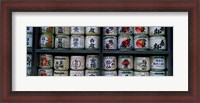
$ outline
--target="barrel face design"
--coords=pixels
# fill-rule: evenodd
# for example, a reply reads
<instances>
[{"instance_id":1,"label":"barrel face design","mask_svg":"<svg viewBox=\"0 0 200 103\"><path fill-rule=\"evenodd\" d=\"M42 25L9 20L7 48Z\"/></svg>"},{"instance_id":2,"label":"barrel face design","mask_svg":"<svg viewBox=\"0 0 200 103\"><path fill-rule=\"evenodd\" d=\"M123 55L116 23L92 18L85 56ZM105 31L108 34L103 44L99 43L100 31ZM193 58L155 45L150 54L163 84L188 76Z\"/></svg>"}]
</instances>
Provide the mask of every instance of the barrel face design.
<instances>
[{"instance_id":1,"label":"barrel face design","mask_svg":"<svg viewBox=\"0 0 200 103\"><path fill-rule=\"evenodd\" d=\"M51 69L39 69L38 72L38 76L53 76L53 70Z\"/></svg>"},{"instance_id":2,"label":"barrel face design","mask_svg":"<svg viewBox=\"0 0 200 103\"><path fill-rule=\"evenodd\" d=\"M30 47L28 48L32 47L33 38L31 37L34 35L28 34L27 35L27 47Z\"/></svg>"},{"instance_id":3,"label":"barrel face design","mask_svg":"<svg viewBox=\"0 0 200 103\"><path fill-rule=\"evenodd\" d=\"M59 35L70 35L70 27L55 27L55 28L56 33L54 34Z\"/></svg>"},{"instance_id":4,"label":"barrel face design","mask_svg":"<svg viewBox=\"0 0 200 103\"><path fill-rule=\"evenodd\" d=\"M126 50L129 49L129 50L133 49L133 36L127 35L122 35L118 37L118 49L122 50Z\"/></svg>"},{"instance_id":5,"label":"barrel face design","mask_svg":"<svg viewBox=\"0 0 200 103\"><path fill-rule=\"evenodd\" d=\"M118 68L122 70L129 70L133 69L133 57L129 55L130 56L126 55L122 55L118 57Z\"/></svg>"},{"instance_id":6,"label":"barrel face design","mask_svg":"<svg viewBox=\"0 0 200 103\"><path fill-rule=\"evenodd\" d=\"M117 61L116 56L107 56L105 57L104 58L104 70L115 70L117 67Z\"/></svg>"},{"instance_id":7,"label":"barrel face design","mask_svg":"<svg viewBox=\"0 0 200 103\"><path fill-rule=\"evenodd\" d=\"M160 71L165 70L165 56L153 56L149 57L151 58L151 70Z\"/></svg>"},{"instance_id":8,"label":"barrel face design","mask_svg":"<svg viewBox=\"0 0 200 103\"><path fill-rule=\"evenodd\" d=\"M117 27L104 27L104 35L111 35L109 36L114 35L116 36L117 34Z\"/></svg>"},{"instance_id":9,"label":"barrel face design","mask_svg":"<svg viewBox=\"0 0 200 103\"><path fill-rule=\"evenodd\" d=\"M116 50L117 48L117 37L115 36L105 36L104 39L104 49Z\"/></svg>"},{"instance_id":10,"label":"barrel face design","mask_svg":"<svg viewBox=\"0 0 200 103\"><path fill-rule=\"evenodd\" d=\"M86 36L85 44L85 48L88 49L99 49L99 45L101 44L99 44L100 40L100 37L98 36Z\"/></svg>"},{"instance_id":11,"label":"barrel face design","mask_svg":"<svg viewBox=\"0 0 200 103\"><path fill-rule=\"evenodd\" d=\"M133 76L133 71L131 70L119 70L118 72L118 76Z\"/></svg>"},{"instance_id":12,"label":"barrel face design","mask_svg":"<svg viewBox=\"0 0 200 103\"><path fill-rule=\"evenodd\" d=\"M133 33L133 27L119 27L118 30L118 34L123 35L123 34L127 34L132 35Z\"/></svg>"},{"instance_id":13,"label":"barrel face design","mask_svg":"<svg viewBox=\"0 0 200 103\"><path fill-rule=\"evenodd\" d=\"M84 36L78 35L72 35L71 37L70 44L70 48L75 49L83 49L84 47Z\"/></svg>"},{"instance_id":14,"label":"barrel face design","mask_svg":"<svg viewBox=\"0 0 200 103\"><path fill-rule=\"evenodd\" d=\"M134 71L133 74L133 76L150 76L149 72L140 72Z\"/></svg>"},{"instance_id":15,"label":"barrel face design","mask_svg":"<svg viewBox=\"0 0 200 103\"><path fill-rule=\"evenodd\" d=\"M98 27L86 27L86 35L99 35L100 33L100 28Z\"/></svg>"},{"instance_id":16,"label":"barrel face design","mask_svg":"<svg viewBox=\"0 0 200 103\"><path fill-rule=\"evenodd\" d=\"M134 64L134 70L144 72L145 71L149 71L150 69L150 58L148 57L135 57Z\"/></svg>"},{"instance_id":17,"label":"barrel face design","mask_svg":"<svg viewBox=\"0 0 200 103\"><path fill-rule=\"evenodd\" d=\"M48 49L55 47L53 46L54 44L54 38L52 34L42 34L40 37L40 47L43 48L50 48Z\"/></svg>"},{"instance_id":18,"label":"barrel face design","mask_svg":"<svg viewBox=\"0 0 200 103\"><path fill-rule=\"evenodd\" d=\"M68 70L69 68L69 57L67 56L55 56L54 59L54 69L57 70L61 70L59 71L64 70Z\"/></svg>"},{"instance_id":19,"label":"barrel face design","mask_svg":"<svg viewBox=\"0 0 200 103\"><path fill-rule=\"evenodd\" d=\"M29 34L33 34L33 27L27 27L26 31L28 35Z\"/></svg>"},{"instance_id":20,"label":"barrel face design","mask_svg":"<svg viewBox=\"0 0 200 103\"><path fill-rule=\"evenodd\" d=\"M165 71L150 71L150 76L165 76L166 75Z\"/></svg>"},{"instance_id":21,"label":"barrel face design","mask_svg":"<svg viewBox=\"0 0 200 103\"><path fill-rule=\"evenodd\" d=\"M77 27L71 27L71 34L74 35L84 35L85 31L84 33L84 27L79 27L75 26Z\"/></svg>"},{"instance_id":22,"label":"barrel face design","mask_svg":"<svg viewBox=\"0 0 200 103\"><path fill-rule=\"evenodd\" d=\"M71 60L70 67L72 70L81 70L85 69L85 57L83 56L71 56Z\"/></svg>"},{"instance_id":23,"label":"barrel face design","mask_svg":"<svg viewBox=\"0 0 200 103\"><path fill-rule=\"evenodd\" d=\"M27 68L31 68L32 66L32 55L31 54L27 54Z\"/></svg>"},{"instance_id":24,"label":"barrel face design","mask_svg":"<svg viewBox=\"0 0 200 103\"><path fill-rule=\"evenodd\" d=\"M68 71L62 71L54 70L54 76L68 76Z\"/></svg>"},{"instance_id":25,"label":"barrel face design","mask_svg":"<svg viewBox=\"0 0 200 103\"><path fill-rule=\"evenodd\" d=\"M99 76L99 70L86 70L85 72L85 76Z\"/></svg>"},{"instance_id":26,"label":"barrel face design","mask_svg":"<svg viewBox=\"0 0 200 103\"><path fill-rule=\"evenodd\" d=\"M150 49L153 50L166 50L166 40L164 36L152 36L154 37L150 37Z\"/></svg>"},{"instance_id":27,"label":"barrel face design","mask_svg":"<svg viewBox=\"0 0 200 103\"><path fill-rule=\"evenodd\" d=\"M46 33L53 34L54 34L54 27L41 27L41 30L42 34L48 34Z\"/></svg>"},{"instance_id":28,"label":"barrel face design","mask_svg":"<svg viewBox=\"0 0 200 103\"><path fill-rule=\"evenodd\" d=\"M84 71L82 70L77 70L79 71L75 70L70 70L70 76L84 76Z\"/></svg>"},{"instance_id":29,"label":"barrel face design","mask_svg":"<svg viewBox=\"0 0 200 103\"><path fill-rule=\"evenodd\" d=\"M86 58L86 68L89 69L98 69L99 67L99 56L97 55L87 55Z\"/></svg>"},{"instance_id":30,"label":"barrel face design","mask_svg":"<svg viewBox=\"0 0 200 103\"><path fill-rule=\"evenodd\" d=\"M149 33L150 31L149 35L151 36L154 36L165 35L165 27L150 27Z\"/></svg>"},{"instance_id":31,"label":"barrel face design","mask_svg":"<svg viewBox=\"0 0 200 103\"><path fill-rule=\"evenodd\" d=\"M105 76L117 76L117 71L115 70L113 71L102 71L102 75Z\"/></svg>"},{"instance_id":32,"label":"barrel face design","mask_svg":"<svg viewBox=\"0 0 200 103\"><path fill-rule=\"evenodd\" d=\"M42 68L52 68L53 66L53 56L50 54L40 54L39 67Z\"/></svg>"},{"instance_id":33,"label":"barrel face design","mask_svg":"<svg viewBox=\"0 0 200 103\"><path fill-rule=\"evenodd\" d=\"M31 68L27 68L27 76L31 76Z\"/></svg>"},{"instance_id":34,"label":"barrel face design","mask_svg":"<svg viewBox=\"0 0 200 103\"><path fill-rule=\"evenodd\" d=\"M148 27L134 27L134 34L139 35L140 34L144 34L144 35L148 34L148 31L149 33Z\"/></svg>"},{"instance_id":35,"label":"barrel face design","mask_svg":"<svg viewBox=\"0 0 200 103\"><path fill-rule=\"evenodd\" d=\"M55 38L55 48L58 49L66 49L70 47L70 37L69 36L61 35L57 35Z\"/></svg>"},{"instance_id":36,"label":"barrel face design","mask_svg":"<svg viewBox=\"0 0 200 103\"><path fill-rule=\"evenodd\" d=\"M134 49L137 50L145 50L149 49L149 40L147 35L138 35L134 36Z\"/></svg>"}]
</instances>

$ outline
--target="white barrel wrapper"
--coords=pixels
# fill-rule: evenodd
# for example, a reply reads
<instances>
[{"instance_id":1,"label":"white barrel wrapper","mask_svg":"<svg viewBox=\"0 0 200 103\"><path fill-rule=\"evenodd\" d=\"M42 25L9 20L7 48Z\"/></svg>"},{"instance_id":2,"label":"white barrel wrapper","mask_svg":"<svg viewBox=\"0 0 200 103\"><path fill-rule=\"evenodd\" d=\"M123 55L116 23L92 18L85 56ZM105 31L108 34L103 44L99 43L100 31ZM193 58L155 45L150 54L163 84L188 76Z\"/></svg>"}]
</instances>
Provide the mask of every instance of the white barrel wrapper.
<instances>
[{"instance_id":1,"label":"white barrel wrapper","mask_svg":"<svg viewBox=\"0 0 200 103\"><path fill-rule=\"evenodd\" d=\"M85 70L85 76L99 76L99 70Z\"/></svg>"},{"instance_id":2,"label":"white barrel wrapper","mask_svg":"<svg viewBox=\"0 0 200 103\"><path fill-rule=\"evenodd\" d=\"M70 47L70 37L69 36L61 35L57 35L55 38L55 48L58 49L66 49Z\"/></svg>"},{"instance_id":3,"label":"white barrel wrapper","mask_svg":"<svg viewBox=\"0 0 200 103\"><path fill-rule=\"evenodd\" d=\"M102 76L117 76L117 71L115 70L113 71L102 71Z\"/></svg>"},{"instance_id":4,"label":"white barrel wrapper","mask_svg":"<svg viewBox=\"0 0 200 103\"><path fill-rule=\"evenodd\" d=\"M40 54L39 65L40 68L52 68L53 66L53 56L50 54Z\"/></svg>"},{"instance_id":5,"label":"white barrel wrapper","mask_svg":"<svg viewBox=\"0 0 200 103\"><path fill-rule=\"evenodd\" d=\"M150 37L150 49L153 50L166 50L166 38L163 36L152 36L154 37Z\"/></svg>"},{"instance_id":6,"label":"white barrel wrapper","mask_svg":"<svg viewBox=\"0 0 200 103\"><path fill-rule=\"evenodd\" d=\"M150 58L148 57L135 57L134 64L134 70L142 72L149 71L150 69Z\"/></svg>"},{"instance_id":7,"label":"white barrel wrapper","mask_svg":"<svg viewBox=\"0 0 200 103\"><path fill-rule=\"evenodd\" d=\"M123 50L128 50L133 49L133 36L129 35L120 35L118 38L118 49Z\"/></svg>"},{"instance_id":8,"label":"white barrel wrapper","mask_svg":"<svg viewBox=\"0 0 200 103\"><path fill-rule=\"evenodd\" d=\"M129 70L133 69L133 57L129 55L122 55L118 56L118 68L122 70Z\"/></svg>"},{"instance_id":9,"label":"white barrel wrapper","mask_svg":"<svg viewBox=\"0 0 200 103\"><path fill-rule=\"evenodd\" d=\"M166 70L165 69L165 56L152 56L150 57L151 61L151 70L158 71Z\"/></svg>"},{"instance_id":10,"label":"white barrel wrapper","mask_svg":"<svg viewBox=\"0 0 200 103\"><path fill-rule=\"evenodd\" d=\"M99 67L99 56L97 55L87 55L86 58L86 68L89 69L98 69Z\"/></svg>"},{"instance_id":11,"label":"white barrel wrapper","mask_svg":"<svg viewBox=\"0 0 200 103\"><path fill-rule=\"evenodd\" d=\"M68 76L68 71L61 71L55 70L54 72L54 76Z\"/></svg>"},{"instance_id":12,"label":"white barrel wrapper","mask_svg":"<svg viewBox=\"0 0 200 103\"><path fill-rule=\"evenodd\" d=\"M53 70L51 69L39 69L38 72L38 76L53 76Z\"/></svg>"},{"instance_id":13,"label":"white barrel wrapper","mask_svg":"<svg viewBox=\"0 0 200 103\"><path fill-rule=\"evenodd\" d=\"M69 57L67 56L55 56L54 59L54 69L57 70L68 70L69 68Z\"/></svg>"},{"instance_id":14,"label":"white barrel wrapper","mask_svg":"<svg viewBox=\"0 0 200 103\"><path fill-rule=\"evenodd\" d=\"M134 27L134 34L138 35L145 34L145 35L149 33L148 27Z\"/></svg>"},{"instance_id":15,"label":"white barrel wrapper","mask_svg":"<svg viewBox=\"0 0 200 103\"><path fill-rule=\"evenodd\" d=\"M70 68L73 70L81 70L85 69L85 57L83 56L71 56Z\"/></svg>"},{"instance_id":16,"label":"white barrel wrapper","mask_svg":"<svg viewBox=\"0 0 200 103\"><path fill-rule=\"evenodd\" d=\"M77 70L79 71L75 70L70 70L70 76L84 76L84 70Z\"/></svg>"},{"instance_id":17,"label":"white barrel wrapper","mask_svg":"<svg viewBox=\"0 0 200 103\"><path fill-rule=\"evenodd\" d=\"M78 34L79 35L84 35L85 31L84 33L84 27L71 27L71 34L74 35Z\"/></svg>"},{"instance_id":18,"label":"white barrel wrapper","mask_svg":"<svg viewBox=\"0 0 200 103\"><path fill-rule=\"evenodd\" d=\"M98 36L86 36L85 39L85 48L88 49L99 49L100 45L100 37Z\"/></svg>"},{"instance_id":19,"label":"white barrel wrapper","mask_svg":"<svg viewBox=\"0 0 200 103\"><path fill-rule=\"evenodd\" d=\"M99 35L100 33L100 28L98 27L86 27L86 35Z\"/></svg>"},{"instance_id":20,"label":"white barrel wrapper","mask_svg":"<svg viewBox=\"0 0 200 103\"><path fill-rule=\"evenodd\" d=\"M55 31L56 33L54 34L59 35L61 34L62 35L70 35L70 27L55 27Z\"/></svg>"},{"instance_id":21,"label":"white barrel wrapper","mask_svg":"<svg viewBox=\"0 0 200 103\"><path fill-rule=\"evenodd\" d=\"M116 56L105 56L104 59L104 70L113 70L117 69L117 61Z\"/></svg>"},{"instance_id":22,"label":"white barrel wrapper","mask_svg":"<svg viewBox=\"0 0 200 103\"><path fill-rule=\"evenodd\" d=\"M165 35L165 27L150 27L149 34L150 36L159 35Z\"/></svg>"},{"instance_id":23,"label":"white barrel wrapper","mask_svg":"<svg viewBox=\"0 0 200 103\"><path fill-rule=\"evenodd\" d=\"M150 76L165 76L166 75L165 71L150 71Z\"/></svg>"},{"instance_id":24,"label":"white barrel wrapper","mask_svg":"<svg viewBox=\"0 0 200 103\"><path fill-rule=\"evenodd\" d=\"M104 38L104 44L103 42L104 46L104 49L116 50L117 48L117 37L115 36L104 36L103 40Z\"/></svg>"},{"instance_id":25,"label":"white barrel wrapper","mask_svg":"<svg viewBox=\"0 0 200 103\"><path fill-rule=\"evenodd\" d=\"M132 35L133 33L133 27L118 27L118 34L122 35L127 34Z\"/></svg>"},{"instance_id":26,"label":"white barrel wrapper","mask_svg":"<svg viewBox=\"0 0 200 103\"><path fill-rule=\"evenodd\" d=\"M31 47L30 48L32 47L32 44L33 40L32 42L33 38L33 35L31 34L27 34L27 47Z\"/></svg>"},{"instance_id":27,"label":"white barrel wrapper","mask_svg":"<svg viewBox=\"0 0 200 103\"><path fill-rule=\"evenodd\" d=\"M72 35L70 39L70 48L75 49L84 49L84 42L85 44L84 40L84 36L80 35Z\"/></svg>"},{"instance_id":28,"label":"white barrel wrapper","mask_svg":"<svg viewBox=\"0 0 200 103\"><path fill-rule=\"evenodd\" d=\"M118 76L133 76L133 71L131 70L119 70L118 72Z\"/></svg>"},{"instance_id":29,"label":"white barrel wrapper","mask_svg":"<svg viewBox=\"0 0 200 103\"><path fill-rule=\"evenodd\" d=\"M103 31L104 33L104 35L111 35L109 36L114 35L116 36L117 34L117 27L104 27Z\"/></svg>"},{"instance_id":30,"label":"white barrel wrapper","mask_svg":"<svg viewBox=\"0 0 200 103\"><path fill-rule=\"evenodd\" d=\"M150 75L149 72L140 72L134 71L133 74L135 76L149 76Z\"/></svg>"}]
</instances>

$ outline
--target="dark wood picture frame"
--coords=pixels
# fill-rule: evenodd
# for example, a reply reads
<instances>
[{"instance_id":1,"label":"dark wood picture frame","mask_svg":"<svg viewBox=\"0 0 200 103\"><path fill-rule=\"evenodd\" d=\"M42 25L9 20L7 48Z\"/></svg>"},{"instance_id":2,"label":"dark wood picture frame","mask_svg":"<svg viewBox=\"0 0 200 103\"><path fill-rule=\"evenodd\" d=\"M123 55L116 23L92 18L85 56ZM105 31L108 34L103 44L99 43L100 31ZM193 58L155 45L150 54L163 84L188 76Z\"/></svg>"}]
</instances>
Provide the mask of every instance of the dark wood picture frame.
<instances>
[{"instance_id":1,"label":"dark wood picture frame","mask_svg":"<svg viewBox=\"0 0 200 103\"><path fill-rule=\"evenodd\" d=\"M50 103L59 102L87 102L85 103L103 102L115 103L119 102L126 103L124 102L147 103L169 103L200 103L200 91L199 84L200 86L199 65L199 29L199 0L135 0L102 0L98 1L86 0L85 1L71 0L33 0L25 1L27 0L5 0L1 2L1 16L1 35L0 39L1 51L0 63L1 69L0 76L0 95L1 93L0 101L4 103L11 103L20 102L18 103L27 102L31 102L35 103L37 102L42 103L46 102ZM82 12L86 11L91 12L151 12L188 12L189 20L188 18L189 26L188 24L189 32L188 31L189 39L189 66L188 68L189 74L188 78L189 82L188 87L189 87L188 91L184 92L176 91L169 91L163 92L153 91L147 92L143 91L133 92L125 92L113 91L115 92L106 91L96 92L98 91L91 92L87 91L83 92L79 91L61 92L40 92L36 91L32 92L29 91L25 92L16 92L12 91L12 44L12 12L46 12L44 11L52 12L57 12L61 11L66 12Z\"/></svg>"}]
</instances>

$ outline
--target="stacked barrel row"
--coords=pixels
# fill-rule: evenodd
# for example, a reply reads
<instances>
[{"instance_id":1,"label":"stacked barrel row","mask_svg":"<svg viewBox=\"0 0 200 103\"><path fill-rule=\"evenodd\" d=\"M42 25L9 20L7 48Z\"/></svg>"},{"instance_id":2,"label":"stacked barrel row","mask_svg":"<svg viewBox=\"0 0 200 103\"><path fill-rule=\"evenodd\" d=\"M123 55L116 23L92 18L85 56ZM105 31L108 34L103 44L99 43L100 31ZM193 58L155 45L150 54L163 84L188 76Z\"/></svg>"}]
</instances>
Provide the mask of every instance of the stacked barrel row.
<instances>
[{"instance_id":1,"label":"stacked barrel row","mask_svg":"<svg viewBox=\"0 0 200 103\"><path fill-rule=\"evenodd\" d=\"M54 29L54 27L41 27L42 31L41 29L42 34L40 37L40 48L45 49L53 49L51 48L60 49L95 49L99 49L100 38L99 36L100 32L100 28L94 27L55 27L55 30ZM55 36L55 43L54 42L54 36ZM55 35L54 35L54 30L55 31ZM86 33L86 37L85 35Z\"/></svg>"},{"instance_id":2,"label":"stacked barrel row","mask_svg":"<svg viewBox=\"0 0 200 103\"><path fill-rule=\"evenodd\" d=\"M133 60L133 56L129 55L120 55L122 56L118 56L118 61L116 56L105 56L103 61L104 61L102 76L150 76L163 76L167 75L165 71L164 71L166 67L165 56L160 56L140 57L135 57ZM98 55L87 55L85 59L85 56L70 56L70 62L69 60L69 56L55 56L53 60L53 55L49 54L44 54L40 55L40 60L39 67L43 69L39 69L38 74L40 76L69 76L98 76L100 75L98 68L99 70L99 59ZM67 70L71 69L70 70L70 71ZM118 68L119 70L116 69Z\"/></svg>"},{"instance_id":3,"label":"stacked barrel row","mask_svg":"<svg viewBox=\"0 0 200 103\"><path fill-rule=\"evenodd\" d=\"M138 50L166 50L166 39L164 35L165 35L165 28L163 27L111 27L104 27L103 31L104 37L104 41L103 46L104 44L104 49L117 50L117 49L122 50L129 50L133 49ZM99 49L100 43L100 38L99 36L100 32L100 28L98 27L55 27L55 30L54 29L54 27L41 27L40 44L40 48L47 49L53 49L51 48L60 49L70 49L68 48L75 49ZM27 47L32 47L32 38L31 34L28 34L27 41ZM54 42L54 36L55 36L55 43ZM87 35L84 37L85 33ZM54 35L54 30L55 31L55 35Z\"/></svg>"},{"instance_id":4,"label":"stacked barrel row","mask_svg":"<svg viewBox=\"0 0 200 103\"><path fill-rule=\"evenodd\" d=\"M131 55L122 55L118 56L105 56L104 59L104 65L103 70L104 68L103 75L112 76L118 76L116 75L123 76L163 76L167 75L166 68L166 61L165 56L159 56L141 57L135 57ZM117 73L118 70L118 75Z\"/></svg>"},{"instance_id":5,"label":"stacked barrel row","mask_svg":"<svg viewBox=\"0 0 200 103\"><path fill-rule=\"evenodd\" d=\"M115 50L119 49L120 50L130 50L134 49L135 50L166 50L166 39L164 35L165 35L165 28L163 27L117 27L105 27L104 30L104 49Z\"/></svg>"},{"instance_id":6,"label":"stacked barrel row","mask_svg":"<svg viewBox=\"0 0 200 103\"><path fill-rule=\"evenodd\" d=\"M41 55L40 56L40 60L39 67L42 68L38 70L38 75L41 76L76 76L99 76L99 56L97 55L87 55L85 59L85 56L54 56L50 54L43 54Z\"/></svg>"}]
</instances>

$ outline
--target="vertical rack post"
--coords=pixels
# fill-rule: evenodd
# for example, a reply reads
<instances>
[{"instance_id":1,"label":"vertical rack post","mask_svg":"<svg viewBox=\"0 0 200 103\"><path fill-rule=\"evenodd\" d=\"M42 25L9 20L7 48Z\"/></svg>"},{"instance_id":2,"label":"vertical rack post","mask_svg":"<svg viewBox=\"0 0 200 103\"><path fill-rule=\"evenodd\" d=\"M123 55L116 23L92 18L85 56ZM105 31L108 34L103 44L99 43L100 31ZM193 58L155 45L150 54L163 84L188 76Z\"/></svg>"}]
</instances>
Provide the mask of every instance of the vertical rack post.
<instances>
[{"instance_id":1,"label":"vertical rack post","mask_svg":"<svg viewBox=\"0 0 200 103\"><path fill-rule=\"evenodd\" d=\"M33 46L32 51L33 49L32 54L33 52L32 57L33 55L33 60L31 61L33 61L32 65L33 63L32 70L32 74L33 76L37 76L37 72L38 60L38 53L37 55L36 50L38 47L39 38L40 32L40 28L38 27L34 27L33 40Z\"/></svg>"},{"instance_id":2,"label":"vertical rack post","mask_svg":"<svg viewBox=\"0 0 200 103\"><path fill-rule=\"evenodd\" d=\"M100 69L99 67L100 76L102 76L103 64L103 27L100 27L100 52L99 56L100 55L99 61L100 63L100 67L99 65Z\"/></svg>"},{"instance_id":3,"label":"vertical rack post","mask_svg":"<svg viewBox=\"0 0 200 103\"><path fill-rule=\"evenodd\" d=\"M168 67L167 65L168 69L168 74L169 76L173 76L173 27L167 27L166 30L167 28L166 32L167 38L167 46L168 56L167 63Z\"/></svg>"}]
</instances>

